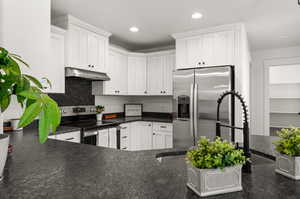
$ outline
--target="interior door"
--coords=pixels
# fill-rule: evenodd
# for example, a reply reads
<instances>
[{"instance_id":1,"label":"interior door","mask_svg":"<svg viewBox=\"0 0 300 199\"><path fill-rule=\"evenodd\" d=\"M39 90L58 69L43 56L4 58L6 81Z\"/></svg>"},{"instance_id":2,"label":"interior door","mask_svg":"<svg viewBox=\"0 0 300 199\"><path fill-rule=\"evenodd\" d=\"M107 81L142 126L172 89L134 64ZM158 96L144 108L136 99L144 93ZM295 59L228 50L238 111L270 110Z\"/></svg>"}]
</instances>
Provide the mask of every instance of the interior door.
<instances>
[{"instance_id":1,"label":"interior door","mask_svg":"<svg viewBox=\"0 0 300 199\"><path fill-rule=\"evenodd\" d=\"M231 90L230 80L230 67L224 67L216 67L197 69L195 71L195 98L194 96L195 104L194 108L195 118L194 116L195 135L197 141L202 135L210 139L214 139L216 135L216 122L217 104L217 100L223 92ZM221 107L221 113L220 115L223 122L229 123L230 113L229 114L230 106L230 97L226 97ZM222 137L225 139L230 140L229 129L222 129Z\"/></svg>"},{"instance_id":2,"label":"interior door","mask_svg":"<svg viewBox=\"0 0 300 199\"><path fill-rule=\"evenodd\" d=\"M187 149L195 144L194 139L193 122L192 117L193 119L193 102L194 80L194 69L189 70L181 70L174 72L173 79L174 84L173 85L174 90L173 97L173 134L174 132L173 138L174 148L182 148Z\"/></svg>"}]
</instances>

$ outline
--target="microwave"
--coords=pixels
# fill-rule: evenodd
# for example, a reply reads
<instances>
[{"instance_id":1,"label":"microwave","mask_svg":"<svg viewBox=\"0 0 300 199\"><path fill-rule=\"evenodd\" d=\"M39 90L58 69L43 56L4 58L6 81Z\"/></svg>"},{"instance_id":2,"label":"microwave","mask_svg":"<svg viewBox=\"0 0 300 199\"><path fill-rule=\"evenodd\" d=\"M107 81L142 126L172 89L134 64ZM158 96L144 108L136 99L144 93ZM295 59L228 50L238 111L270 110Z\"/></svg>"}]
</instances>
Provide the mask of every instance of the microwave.
<instances>
[{"instance_id":1,"label":"microwave","mask_svg":"<svg viewBox=\"0 0 300 199\"><path fill-rule=\"evenodd\" d=\"M142 112L143 106L142 104L125 104L124 107L124 111L125 117L142 116Z\"/></svg>"}]
</instances>

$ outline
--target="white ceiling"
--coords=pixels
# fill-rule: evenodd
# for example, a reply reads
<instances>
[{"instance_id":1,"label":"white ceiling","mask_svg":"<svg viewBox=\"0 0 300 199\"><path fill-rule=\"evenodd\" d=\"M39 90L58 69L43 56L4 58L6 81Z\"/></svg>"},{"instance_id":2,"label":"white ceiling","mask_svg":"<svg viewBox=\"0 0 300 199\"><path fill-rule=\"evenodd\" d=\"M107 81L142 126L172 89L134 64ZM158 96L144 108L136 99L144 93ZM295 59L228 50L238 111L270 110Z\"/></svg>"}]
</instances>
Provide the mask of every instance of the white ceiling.
<instances>
[{"instance_id":1,"label":"white ceiling","mask_svg":"<svg viewBox=\"0 0 300 199\"><path fill-rule=\"evenodd\" d=\"M112 42L121 45L126 48L133 50L145 49L174 44L174 40L170 36L170 34L179 32L219 25L237 22L245 22L252 50L274 48L300 45L300 7L297 3L297 0L197 0L52 0L52 17L60 16L66 14L71 14L89 23L104 29L113 33ZM199 20L190 19L192 12L200 12L205 16ZM133 33L128 30L133 25L137 26L141 31L137 33Z\"/></svg>"}]
</instances>

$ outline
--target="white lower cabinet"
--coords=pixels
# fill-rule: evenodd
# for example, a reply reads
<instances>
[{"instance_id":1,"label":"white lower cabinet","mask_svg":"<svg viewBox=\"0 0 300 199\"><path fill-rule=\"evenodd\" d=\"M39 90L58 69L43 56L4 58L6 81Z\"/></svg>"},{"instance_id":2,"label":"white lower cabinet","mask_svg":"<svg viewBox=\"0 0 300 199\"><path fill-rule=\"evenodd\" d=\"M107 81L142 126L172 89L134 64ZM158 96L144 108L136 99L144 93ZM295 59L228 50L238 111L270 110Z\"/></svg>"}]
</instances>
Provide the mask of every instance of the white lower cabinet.
<instances>
[{"instance_id":1,"label":"white lower cabinet","mask_svg":"<svg viewBox=\"0 0 300 199\"><path fill-rule=\"evenodd\" d=\"M121 124L120 127L120 149L123 150L131 150L130 139L130 124L128 123L124 124Z\"/></svg>"},{"instance_id":2,"label":"white lower cabinet","mask_svg":"<svg viewBox=\"0 0 300 199\"><path fill-rule=\"evenodd\" d=\"M131 125L130 140L130 150L134 151L141 150L151 150L152 148L152 122L134 122L129 125Z\"/></svg>"},{"instance_id":3,"label":"white lower cabinet","mask_svg":"<svg viewBox=\"0 0 300 199\"><path fill-rule=\"evenodd\" d=\"M153 123L153 149L158 149L173 148L173 135L172 124L162 123Z\"/></svg>"},{"instance_id":4,"label":"white lower cabinet","mask_svg":"<svg viewBox=\"0 0 300 199\"><path fill-rule=\"evenodd\" d=\"M105 147L109 147L109 129L104 129L102 130L98 130L98 137L97 146Z\"/></svg>"},{"instance_id":5,"label":"white lower cabinet","mask_svg":"<svg viewBox=\"0 0 300 199\"><path fill-rule=\"evenodd\" d=\"M135 151L142 150L161 149L172 148L173 146L173 135L172 124L167 123L145 122L134 122L130 124L130 134L128 141L124 142L125 143L130 143L129 151L130 150ZM122 137L121 139L121 147L122 145Z\"/></svg>"},{"instance_id":6,"label":"white lower cabinet","mask_svg":"<svg viewBox=\"0 0 300 199\"><path fill-rule=\"evenodd\" d=\"M64 141L76 143L80 143L80 137L81 139L80 132L81 131L78 131L74 132L70 132L61 134L51 135L47 137L50 139L52 139Z\"/></svg>"},{"instance_id":7,"label":"white lower cabinet","mask_svg":"<svg viewBox=\"0 0 300 199\"><path fill-rule=\"evenodd\" d=\"M108 129L98 130L98 137L97 146L112 148L117 148L117 128L110 128Z\"/></svg>"},{"instance_id":8,"label":"white lower cabinet","mask_svg":"<svg viewBox=\"0 0 300 199\"><path fill-rule=\"evenodd\" d=\"M108 129L109 131L109 148L113 148L117 149L117 128L112 128Z\"/></svg>"}]
</instances>

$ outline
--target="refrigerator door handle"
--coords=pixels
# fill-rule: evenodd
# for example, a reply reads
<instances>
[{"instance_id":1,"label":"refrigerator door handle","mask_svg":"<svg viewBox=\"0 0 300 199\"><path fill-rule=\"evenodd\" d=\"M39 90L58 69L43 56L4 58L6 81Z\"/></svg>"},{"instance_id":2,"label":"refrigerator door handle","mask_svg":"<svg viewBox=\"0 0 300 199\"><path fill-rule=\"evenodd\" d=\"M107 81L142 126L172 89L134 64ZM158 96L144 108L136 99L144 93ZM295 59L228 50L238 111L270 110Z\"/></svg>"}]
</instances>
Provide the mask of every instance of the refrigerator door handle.
<instances>
[{"instance_id":1,"label":"refrigerator door handle","mask_svg":"<svg viewBox=\"0 0 300 199\"><path fill-rule=\"evenodd\" d=\"M191 84L190 89L190 106L189 110L190 120L190 133L193 138L194 136L194 126L193 124L194 120L193 116L194 117L193 109L194 105L193 102L194 104L194 84Z\"/></svg>"},{"instance_id":2,"label":"refrigerator door handle","mask_svg":"<svg viewBox=\"0 0 300 199\"><path fill-rule=\"evenodd\" d=\"M193 103L193 118L195 139L195 144L196 144L198 140L196 140L198 137L198 120L197 122L198 116L198 84L195 84L194 87Z\"/></svg>"}]
</instances>

